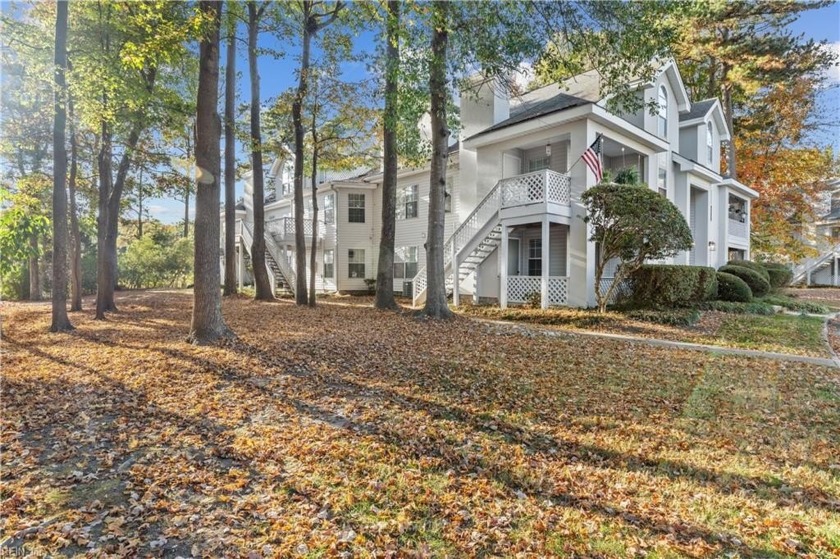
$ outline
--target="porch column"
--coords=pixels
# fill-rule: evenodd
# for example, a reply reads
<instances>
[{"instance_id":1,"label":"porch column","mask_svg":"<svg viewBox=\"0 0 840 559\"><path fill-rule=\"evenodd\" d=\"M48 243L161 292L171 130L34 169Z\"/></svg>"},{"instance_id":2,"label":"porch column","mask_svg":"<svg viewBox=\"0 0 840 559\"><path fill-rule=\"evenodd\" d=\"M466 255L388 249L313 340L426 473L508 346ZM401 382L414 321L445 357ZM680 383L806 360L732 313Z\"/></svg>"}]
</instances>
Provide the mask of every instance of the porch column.
<instances>
[{"instance_id":1,"label":"porch column","mask_svg":"<svg viewBox=\"0 0 840 559\"><path fill-rule=\"evenodd\" d=\"M811 284L811 269L806 260L806 286L810 286Z\"/></svg>"},{"instance_id":2,"label":"porch column","mask_svg":"<svg viewBox=\"0 0 840 559\"><path fill-rule=\"evenodd\" d=\"M508 271L507 267L508 257L508 227L503 222L501 232L500 269L500 285L499 302L502 309L507 309L508 281Z\"/></svg>"},{"instance_id":3,"label":"porch column","mask_svg":"<svg viewBox=\"0 0 840 559\"><path fill-rule=\"evenodd\" d=\"M457 260L457 248L453 239L452 247L451 262L451 267L453 275L453 303L455 307L459 306L460 299L459 294L459 268Z\"/></svg>"},{"instance_id":4,"label":"porch column","mask_svg":"<svg viewBox=\"0 0 840 559\"><path fill-rule=\"evenodd\" d=\"M840 274L840 269L838 269L838 257L835 251L833 262L833 286L837 287L840 283L838 280L838 274Z\"/></svg>"},{"instance_id":5,"label":"porch column","mask_svg":"<svg viewBox=\"0 0 840 559\"><path fill-rule=\"evenodd\" d=\"M542 235L541 274L541 309L547 309L549 305L549 253L550 223L546 214L542 219Z\"/></svg>"}]
</instances>

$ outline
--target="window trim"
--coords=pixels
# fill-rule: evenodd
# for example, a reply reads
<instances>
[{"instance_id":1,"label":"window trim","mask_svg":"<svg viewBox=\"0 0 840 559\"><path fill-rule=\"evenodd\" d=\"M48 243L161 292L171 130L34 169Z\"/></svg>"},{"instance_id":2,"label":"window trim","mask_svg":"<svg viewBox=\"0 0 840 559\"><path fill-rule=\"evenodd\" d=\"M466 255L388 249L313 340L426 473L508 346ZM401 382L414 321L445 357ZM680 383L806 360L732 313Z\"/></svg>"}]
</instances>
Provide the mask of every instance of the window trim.
<instances>
[{"instance_id":1,"label":"window trim","mask_svg":"<svg viewBox=\"0 0 840 559\"><path fill-rule=\"evenodd\" d=\"M669 102L667 90L664 85L660 85L658 92L658 103L659 107L658 116L658 127L657 131L660 136L664 138L668 136L668 106Z\"/></svg>"},{"instance_id":2,"label":"window trim","mask_svg":"<svg viewBox=\"0 0 840 559\"><path fill-rule=\"evenodd\" d=\"M399 192L396 211L396 218L399 220L414 219L419 217L419 184L414 184L401 187ZM409 212L410 207L413 211Z\"/></svg>"},{"instance_id":3,"label":"window trim","mask_svg":"<svg viewBox=\"0 0 840 559\"><path fill-rule=\"evenodd\" d=\"M327 193L324 198L324 223L330 225L335 223L335 193Z\"/></svg>"},{"instance_id":4,"label":"window trim","mask_svg":"<svg viewBox=\"0 0 840 559\"><path fill-rule=\"evenodd\" d=\"M542 238L532 238L528 240L528 251L527 264L528 276L541 276L543 264L542 259ZM538 273L532 273L532 264L538 264L539 268ZM533 256L536 251L537 256Z\"/></svg>"},{"instance_id":5,"label":"window trim","mask_svg":"<svg viewBox=\"0 0 840 559\"><path fill-rule=\"evenodd\" d=\"M348 223L366 223L366 195L363 193L348 193ZM356 213L361 210L361 220L359 220L357 214L355 220L353 210L356 210ZM362 206L354 205L353 199L357 205L360 199Z\"/></svg>"},{"instance_id":6,"label":"window trim","mask_svg":"<svg viewBox=\"0 0 840 559\"><path fill-rule=\"evenodd\" d=\"M365 249L359 249L349 248L347 253L348 255L348 279L365 279L366 275L366 258ZM353 271L355 268L358 272L358 266L361 266L361 275L353 275ZM361 262L355 261L358 257L360 252L361 256Z\"/></svg>"},{"instance_id":7,"label":"window trim","mask_svg":"<svg viewBox=\"0 0 840 559\"><path fill-rule=\"evenodd\" d=\"M714 142L713 135L712 123L707 121L706 128L706 138L707 158L707 162L710 167L713 163Z\"/></svg>"},{"instance_id":8,"label":"window trim","mask_svg":"<svg viewBox=\"0 0 840 559\"><path fill-rule=\"evenodd\" d=\"M323 266L323 271L322 276L326 279L334 279L335 275L335 249L324 249ZM330 258L328 263L328 254Z\"/></svg>"},{"instance_id":9,"label":"window trim","mask_svg":"<svg viewBox=\"0 0 840 559\"><path fill-rule=\"evenodd\" d=\"M417 246L396 247L394 254L394 263L393 265L394 279L403 279L407 280L412 279L417 275L418 268L419 250Z\"/></svg>"},{"instance_id":10,"label":"window trim","mask_svg":"<svg viewBox=\"0 0 840 559\"><path fill-rule=\"evenodd\" d=\"M667 169L661 166L658 168L657 185L658 193L667 198L668 189L667 180L668 176Z\"/></svg>"}]
</instances>

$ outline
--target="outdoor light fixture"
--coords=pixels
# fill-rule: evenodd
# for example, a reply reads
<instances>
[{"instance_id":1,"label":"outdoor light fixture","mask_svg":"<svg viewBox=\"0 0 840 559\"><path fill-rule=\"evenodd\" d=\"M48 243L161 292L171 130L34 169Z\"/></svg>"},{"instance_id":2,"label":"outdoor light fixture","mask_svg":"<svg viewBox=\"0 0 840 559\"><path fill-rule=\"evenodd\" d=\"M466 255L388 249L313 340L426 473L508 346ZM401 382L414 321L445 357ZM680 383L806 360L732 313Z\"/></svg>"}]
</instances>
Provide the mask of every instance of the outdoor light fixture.
<instances>
[{"instance_id":1,"label":"outdoor light fixture","mask_svg":"<svg viewBox=\"0 0 840 559\"><path fill-rule=\"evenodd\" d=\"M716 249L716 243L713 241L709 241L708 246L710 251L715 251Z\"/></svg>"},{"instance_id":2,"label":"outdoor light fixture","mask_svg":"<svg viewBox=\"0 0 840 559\"><path fill-rule=\"evenodd\" d=\"M545 148L545 155L548 157L552 156L551 155L551 145L552 144L548 143Z\"/></svg>"}]
</instances>

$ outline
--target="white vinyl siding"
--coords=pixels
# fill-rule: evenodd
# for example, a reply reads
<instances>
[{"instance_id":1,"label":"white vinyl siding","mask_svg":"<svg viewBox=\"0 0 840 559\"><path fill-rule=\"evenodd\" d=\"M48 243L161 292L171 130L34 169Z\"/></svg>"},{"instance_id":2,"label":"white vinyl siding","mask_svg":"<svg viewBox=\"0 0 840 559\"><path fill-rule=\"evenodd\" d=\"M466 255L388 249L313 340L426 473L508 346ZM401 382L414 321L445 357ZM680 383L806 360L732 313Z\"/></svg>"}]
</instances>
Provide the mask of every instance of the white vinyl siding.
<instances>
[{"instance_id":1,"label":"white vinyl siding","mask_svg":"<svg viewBox=\"0 0 840 559\"><path fill-rule=\"evenodd\" d=\"M568 160L569 142L559 142L555 144L551 144L551 153L550 157L546 157L546 150L545 146L541 146L523 151L521 173L527 173L546 168L557 172L566 173L568 165ZM548 161L548 165L544 164Z\"/></svg>"},{"instance_id":2,"label":"white vinyl siding","mask_svg":"<svg viewBox=\"0 0 840 559\"><path fill-rule=\"evenodd\" d=\"M335 193L331 193L324 196L323 202L324 214L324 222L327 224L335 224Z\"/></svg>"}]
</instances>

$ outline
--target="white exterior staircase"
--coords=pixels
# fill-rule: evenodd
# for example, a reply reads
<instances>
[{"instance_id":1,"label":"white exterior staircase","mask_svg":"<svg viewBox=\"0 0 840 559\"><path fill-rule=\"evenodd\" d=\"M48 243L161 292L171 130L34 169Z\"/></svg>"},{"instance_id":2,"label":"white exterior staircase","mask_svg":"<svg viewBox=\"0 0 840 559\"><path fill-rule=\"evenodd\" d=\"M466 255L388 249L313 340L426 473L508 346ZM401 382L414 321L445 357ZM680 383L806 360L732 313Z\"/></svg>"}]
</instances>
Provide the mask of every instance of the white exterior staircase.
<instances>
[{"instance_id":1,"label":"white exterior staircase","mask_svg":"<svg viewBox=\"0 0 840 559\"><path fill-rule=\"evenodd\" d=\"M816 257L807 259L793 268L793 278L792 283L796 284L801 282L810 283L810 276L831 265L834 258L840 257L840 243L825 249ZM832 283L836 283L838 278L834 277Z\"/></svg>"},{"instance_id":2,"label":"white exterior staircase","mask_svg":"<svg viewBox=\"0 0 840 559\"><path fill-rule=\"evenodd\" d=\"M568 175L555 172L548 169L500 180L449 238L444 245L444 271L447 294L452 291L454 284L453 264L457 268L459 283L475 272L478 267L500 245L502 237L502 209L538 203L569 206L570 200L570 180ZM423 266L413 278L413 306L425 303L427 288L427 267Z\"/></svg>"},{"instance_id":3,"label":"white exterior staircase","mask_svg":"<svg viewBox=\"0 0 840 559\"><path fill-rule=\"evenodd\" d=\"M276 293L278 288L287 290L294 295L296 278L294 272L285 255L279 248L271 235L265 235L266 251L266 258L267 270L272 287L272 291ZM244 221L240 221L239 233L241 241L247 252L250 258L252 249L253 237L251 225Z\"/></svg>"}]
</instances>

